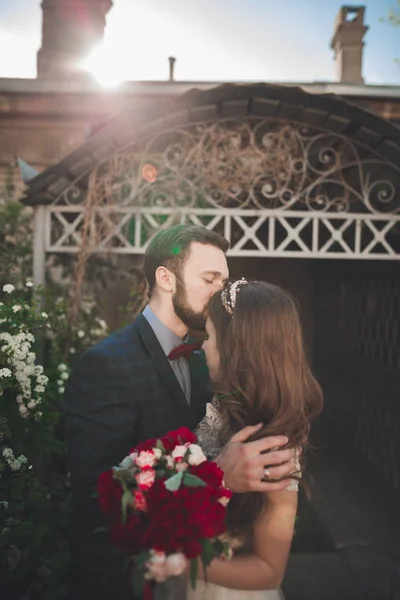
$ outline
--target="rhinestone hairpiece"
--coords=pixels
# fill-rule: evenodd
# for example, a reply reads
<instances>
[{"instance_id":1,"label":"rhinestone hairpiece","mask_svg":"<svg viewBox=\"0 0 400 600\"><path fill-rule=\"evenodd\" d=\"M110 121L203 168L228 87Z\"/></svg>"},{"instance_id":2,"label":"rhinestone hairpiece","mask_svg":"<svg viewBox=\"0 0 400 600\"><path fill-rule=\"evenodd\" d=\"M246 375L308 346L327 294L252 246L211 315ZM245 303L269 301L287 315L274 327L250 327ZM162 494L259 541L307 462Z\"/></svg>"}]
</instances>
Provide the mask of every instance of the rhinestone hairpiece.
<instances>
[{"instance_id":1,"label":"rhinestone hairpiece","mask_svg":"<svg viewBox=\"0 0 400 600\"><path fill-rule=\"evenodd\" d=\"M227 313L232 317L234 316L234 312L236 303L236 298L237 294L240 290L241 286L248 284L247 280L243 278L241 279L229 284L221 293L221 301Z\"/></svg>"}]
</instances>

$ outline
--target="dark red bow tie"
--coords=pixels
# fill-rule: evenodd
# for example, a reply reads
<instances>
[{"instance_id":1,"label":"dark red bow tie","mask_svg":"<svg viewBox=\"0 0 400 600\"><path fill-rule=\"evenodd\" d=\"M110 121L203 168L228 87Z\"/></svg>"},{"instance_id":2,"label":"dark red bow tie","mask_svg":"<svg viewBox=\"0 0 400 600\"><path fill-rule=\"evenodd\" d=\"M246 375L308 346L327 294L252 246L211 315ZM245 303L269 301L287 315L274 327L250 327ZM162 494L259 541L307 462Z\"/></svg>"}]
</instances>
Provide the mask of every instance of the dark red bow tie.
<instances>
[{"instance_id":1,"label":"dark red bow tie","mask_svg":"<svg viewBox=\"0 0 400 600\"><path fill-rule=\"evenodd\" d=\"M199 342L195 342L197 343L187 344L184 343L176 347L169 353L168 358L169 360L173 360L178 359L181 357L190 358L193 352L200 349L203 343Z\"/></svg>"}]
</instances>

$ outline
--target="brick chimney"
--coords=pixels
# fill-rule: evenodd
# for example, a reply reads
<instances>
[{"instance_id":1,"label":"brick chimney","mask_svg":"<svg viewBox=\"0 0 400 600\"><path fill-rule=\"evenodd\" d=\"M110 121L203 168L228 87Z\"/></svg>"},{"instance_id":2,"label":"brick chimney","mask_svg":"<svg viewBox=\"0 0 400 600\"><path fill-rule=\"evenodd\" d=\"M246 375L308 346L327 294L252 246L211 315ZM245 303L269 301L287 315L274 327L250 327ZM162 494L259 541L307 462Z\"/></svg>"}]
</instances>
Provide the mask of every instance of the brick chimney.
<instances>
[{"instance_id":1,"label":"brick chimney","mask_svg":"<svg viewBox=\"0 0 400 600\"><path fill-rule=\"evenodd\" d=\"M104 33L106 16L112 5L112 0L42 0L42 44L37 57L37 77L43 79L59 80L64 79L81 79L87 77L87 73L80 69L80 63L88 55L92 48L101 43Z\"/></svg>"},{"instance_id":2,"label":"brick chimney","mask_svg":"<svg viewBox=\"0 0 400 600\"><path fill-rule=\"evenodd\" d=\"M331 47L335 53L337 78L340 82L347 83L363 83L362 71L363 49L363 38L368 29L364 22L365 6L342 6L336 18L334 34L331 43Z\"/></svg>"}]
</instances>

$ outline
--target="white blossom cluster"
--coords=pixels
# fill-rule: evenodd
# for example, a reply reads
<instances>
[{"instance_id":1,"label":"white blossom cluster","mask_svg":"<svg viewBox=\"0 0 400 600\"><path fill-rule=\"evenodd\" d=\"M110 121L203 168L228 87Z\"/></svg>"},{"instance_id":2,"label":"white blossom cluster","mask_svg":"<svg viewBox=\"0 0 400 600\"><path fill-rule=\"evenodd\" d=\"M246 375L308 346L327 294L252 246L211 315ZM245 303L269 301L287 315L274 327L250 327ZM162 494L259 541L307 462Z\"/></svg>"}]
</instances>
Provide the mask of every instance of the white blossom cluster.
<instances>
[{"instance_id":1,"label":"white blossom cluster","mask_svg":"<svg viewBox=\"0 0 400 600\"><path fill-rule=\"evenodd\" d=\"M41 402L42 396L45 391L48 381L48 377L43 374L43 367L40 365L35 365L35 353L30 350L35 339L32 334L27 332L21 332L14 335L7 332L0 334L0 349L7 358L8 368L0 370L1 378L10 376L10 372L14 375L20 392L16 398L19 408L20 415L25 419ZM36 411L35 415L38 419L42 414Z\"/></svg>"},{"instance_id":2,"label":"white blossom cluster","mask_svg":"<svg viewBox=\"0 0 400 600\"><path fill-rule=\"evenodd\" d=\"M5 284L2 289L3 291L4 292L9 294L13 292L15 289L15 287L11 284Z\"/></svg>"},{"instance_id":3,"label":"white blossom cluster","mask_svg":"<svg viewBox=\"0 0 400 600\"><path fill-rule=\"evenodd\" d=\"M69 373L67 365L64 364L64 363L60 363L62 364L58 365L58 369L59 373L57 382L59 395L60 394L64 394L65 384L69 377Z\"/></svg>"},{"instance_id":4,"label":"white blossom cluster","mask_svg":"<svg viewBox=\"0 0 400 600\"><path fill-rule=\"evenodd\" d=\"M12 471L19 471L27 465L27 458L23 455L21 455L17 458L15 457L12 449L8 447L3 449L2 455L6 463Z\"/></svg>"}]
</instances>

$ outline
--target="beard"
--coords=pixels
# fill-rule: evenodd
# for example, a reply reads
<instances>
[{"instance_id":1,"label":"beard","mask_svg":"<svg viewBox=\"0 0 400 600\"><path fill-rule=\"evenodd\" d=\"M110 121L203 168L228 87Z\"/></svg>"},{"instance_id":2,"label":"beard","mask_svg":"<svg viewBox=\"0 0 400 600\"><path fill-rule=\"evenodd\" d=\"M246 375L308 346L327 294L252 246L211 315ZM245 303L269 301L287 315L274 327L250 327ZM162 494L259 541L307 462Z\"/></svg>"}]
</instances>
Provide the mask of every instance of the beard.
<instances>
[{"instance_id":1,"label":"beard","mask_svg":"<svg viewBox=\"0 0 400 600\"><path fill-rule=\"evenodd\" d=\"M194 311L190 306L187 299L186 287L177 278L176 291L172 298L172 302L175 313L184 324L190 329L203 332L205 331L206 315L205 308L203 311L199 312Z\"/></svg>"}]
</instances>

